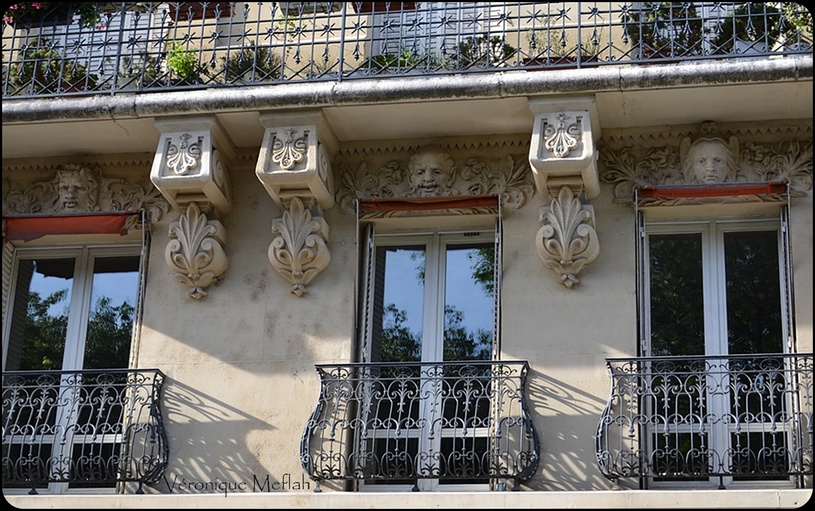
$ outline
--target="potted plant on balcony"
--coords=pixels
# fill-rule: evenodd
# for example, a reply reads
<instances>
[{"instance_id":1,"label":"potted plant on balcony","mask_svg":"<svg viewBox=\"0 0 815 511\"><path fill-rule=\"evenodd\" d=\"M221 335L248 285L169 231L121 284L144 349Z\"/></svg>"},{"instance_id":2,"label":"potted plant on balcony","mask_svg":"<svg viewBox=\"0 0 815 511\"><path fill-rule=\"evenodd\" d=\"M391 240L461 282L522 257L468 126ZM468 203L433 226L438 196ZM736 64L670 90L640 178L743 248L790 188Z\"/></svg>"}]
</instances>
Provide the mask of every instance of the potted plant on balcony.
<instances>
[{"instance_id":1,"label":"potted plant on balcony","mask_svg":"<svg viewBox=\"0 0 815 511\"><path fill-rule=\"evenodd\" d=\"M698 15L694 2L642 2L639 7L629 7L623 10L621 17L624 27L623 42L630 44L635 59L686 57L702 54L703 20Z\"/></svg>"},{"instance_id":2,"label":"potted plant on balcony","mask_svg":"<svg viewBox=\"0 0 815 511\"><path fill-rule=\"evenodd\" d=\"M266 46L256 46L243 48L238 51L233 52L227 57L222 57L222 63L223 79L225 83L256 83L278 79L281 74L281 59Z\"/></svg>"},{"instance_id":3,"label":"potted plant on balcony","mask_svg":"<svg viewBox=\"0 0 815 511\"><path fill-rule=\"evenodd\" d=\"M486 35L475 37L468 37L461 41L458 46L459 68L484 67L504 67L516 52L516 48L506 42L505 39L499 36L493 36L488 39Z\"/></svg>"},{"instance_id":4,"label":"potted plant on balcony","mask_svg":"<svg viewBox=\"0 0 815 511\"><path fill-rule=\"evenodd\" d=\"M715 38L712 42L712 54L740 54L763 53L771 50L781 35L782 10L764 2L752 2L740 6L722 20L714 30Z\"/></svg>"},{"instance_id":5,"label":"potted plant on balcony","mask_svg":"<svg viewBox=\"0 0 815 511\"><path fill-rule=\"evenodd\" d=\"M80 64L74 59L66 58L56 50L50 42L44 39L34 39L20 49L18 61L10 65L9 74L9 83L20 94L38 93L43 94L65 92L90 91L96 87L98 79L97 75L88 73L85 65Z\"/></svg>"},{"instance_id":6,"label":"potted plant on balcony","mask_svg":"<svg viewBox=\"0 0 815 511\"><path fill-rule=\"evenodd\" d=\"M206 71L200 64L196 51L187 49L181 44L173 42L170 46L167 53L167 67L171 74L173 85L192 85L201 83L200 75Z\"/></svg>"},{"instance_id":7,"label":"potted plant on balcony","mask_svg":"<svg viewBox=\"0 0 815 511\"><path fill-rule=\"evenodd\" d=\"M100 19L99 3L94 2L30 2L9 4L4 11L4 22L17 28L24 26L28 27L49 24L70 24L76 15L80 18L80 22L83 27L90 28L94 27Z\"/></svg>"}]
</instances>

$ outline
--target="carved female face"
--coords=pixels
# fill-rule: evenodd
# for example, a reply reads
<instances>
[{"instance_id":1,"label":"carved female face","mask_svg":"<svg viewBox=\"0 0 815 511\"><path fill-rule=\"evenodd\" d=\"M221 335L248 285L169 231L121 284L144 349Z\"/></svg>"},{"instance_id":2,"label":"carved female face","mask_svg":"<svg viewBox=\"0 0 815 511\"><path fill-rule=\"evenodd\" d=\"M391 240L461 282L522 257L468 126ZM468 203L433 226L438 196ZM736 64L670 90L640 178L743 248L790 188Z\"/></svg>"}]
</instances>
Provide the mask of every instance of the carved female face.
<instances>
[{"instance_id":1,"label":"carved female face","mask_svg":"<svg viewBox=\"0 0 815 511\"><path fill-rule=\"evenodd\" d=\"M698 142L691 149L688 155L691 172L694 181L700 183L720 183L725 181L732 157L729 153L729 150L725 144L717 141L712 141L707 140Z\"/></svg>"},{"instance_id":2,"label":"carved female face","mask_svg":"<svg viewBox=\"0 0 815 511\"><path fill-rule=\"evenodd\" d=\"M422 197L428 197L448 194L449 188L454 178L454 164L447 154L436 150L429 150L422 152L417 152L410 160L408 176L411 194Z\"/></svg>"}]
</instances>

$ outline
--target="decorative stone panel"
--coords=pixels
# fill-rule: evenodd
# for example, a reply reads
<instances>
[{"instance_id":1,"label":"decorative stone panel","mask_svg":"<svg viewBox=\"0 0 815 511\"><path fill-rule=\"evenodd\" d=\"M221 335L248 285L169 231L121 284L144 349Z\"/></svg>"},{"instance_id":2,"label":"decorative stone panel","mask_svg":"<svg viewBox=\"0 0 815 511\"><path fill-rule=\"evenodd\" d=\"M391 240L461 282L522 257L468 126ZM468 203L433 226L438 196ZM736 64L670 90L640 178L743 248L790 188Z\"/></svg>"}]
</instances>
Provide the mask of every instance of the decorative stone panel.
<instances>
[{"instance_id":1,"label":"decorative stone panel","mask_svg":"<svg viewBox=\"0 0 815 511\"><path fill-rule=\"evenodd\" d=\"M151 173L151 180L176 210L183 211L190 202L195 202L203 212L207 212L213 207L219 215L226 215L231 209L231 193L228 173L224 159L232 161L235 150L217 121L213 116L199 119L157 120L155 124L161 133Z\"/></svg>"},{"instance_id":2,"label":"decorative stone panel","mask_svg":"<svg viewBox=\"0 0 815 511\"><path fill-rule=\"evenodd\" d=\"M256 175L272 199L282 210L282 216L274 219L272 227L273 240L270 245L268 255L271 264L278 274L291 284L290 291L296 296L301 297L308 292L307 286L329 265L330 253L327 245L329 229L322 215L322 208L328 209L334 206L334 188L331 155L336 152L338 142L323 113L317 111L308 113L278 113L259 116L265 132L256 167Z\"/></svg>"},{"instance_id":3,"label":"decorative stone panel","mask_svg":"<svg viewBox=\"0 0 815 511\"><path fill-rule=\"evenodd\" d=\"M800 196L812 189L813 157L812 129L806 126L755 126L735 125L721 127L712 122L705 122L698 126L676 128L658 135L650 133L646 136L611 137L603 141L600 151L601 181L614 185L614 201L620 203L631 203L634 189L644 186L784 181L788 183L791 196ZM695 203L703 200L694 198L662 199L652 205L664 206ZM740 197L736 200L760 202L780 200L773 196ZM704 169L712 158L722 162L720 172Z\"/></svg>"},{"instance_id":4,"label":"decorative stone panel","mask_svg":"<svg viewBox=\"0 0 815 511\"><path fill-rule=\"evenodd\" d=\"M361 147L348 146L337 158L339 183L336 200L344 212L355 215L355 200L360 199L375 199L480 195L500 195L504 208L515 209L521 208L534 193L534 182L528 159L528 141L513 137L499 137L479 138L468 137L439 141L406 141L399 145L372 145ZM429 161L438 166L441 172L435 179L426 173Z\"/></svg>"},{"instance_id":5,"label":"decorative stone panel","mask_svg":"<svg viewBox=\"0 0 815 511\"><path fill-rule=\"evenodd\" d=\"M123 178L109 177L96 164L72 163L50 165L40 173L50 177L26 184L4 177L3 182L3 215L22 215L46 213L123 212L143 209L149 212L151 223L159 222L170 207L160 193L146 177L138 182L132 182ZM21 173L34 172L35 169L20 169Z\"/></svg>"},{"instance_id":6,"label":"decorative stone panel","mask_svg":"<svg viewBox=\"0 0 815 511\"><path fill-rule=\"evenodd\" d=\"M599 127L594 99L575 100L529 99L529 107L535 115L529 157L539 194L544 198L557 195L562 186L569 186L576 193L584 193L588 199L596 198L600 191L596 159L595 142L599 137Z\"/></svg>"}]
</instances>

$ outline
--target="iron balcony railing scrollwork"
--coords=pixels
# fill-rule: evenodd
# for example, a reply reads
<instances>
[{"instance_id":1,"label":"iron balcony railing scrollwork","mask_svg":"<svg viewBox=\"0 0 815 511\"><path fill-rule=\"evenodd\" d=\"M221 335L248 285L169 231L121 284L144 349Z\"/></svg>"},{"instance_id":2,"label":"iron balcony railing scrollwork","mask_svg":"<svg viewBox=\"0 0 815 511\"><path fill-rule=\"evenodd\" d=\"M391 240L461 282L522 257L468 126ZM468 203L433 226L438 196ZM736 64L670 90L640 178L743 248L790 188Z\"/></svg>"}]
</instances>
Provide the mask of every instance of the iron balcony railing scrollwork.
<instances>
[{"instance_id":1,"label":"iron balcony railing scrollwork","mask_svg":"<svg viewBox=\"0 0 815 511\"><path fill-rule=\"evenodd\" d=\"M714 481L723 489L725 477L734 481L769 480L790 481L800 488L812 483L813 470L813 354L764 354L717 356L679 356L606 359L611 381L610 397L599 423L596 438L596 452L599 468L605 477L617 483L622 478L637 478L644 487L654 482L687 481Z\"/></svg>"},{"instance_id":2,"label":"iron balcony railing scrollwork","mask_svg":"<svg viewBox=\"0 0 815 511\"><path fill-rule=\"evenodd\" d=\"M51 483L68 483L70 488L117 487L124 492L123 483L138 483L136 493L143 493L143 485L157 483L165 472L169 456L169 447L159 404L160 392L166 376L158 369L109 369L72 371L7 371L2 376L2 472L4 489L28 488L33 495Z\"/></svg>"},{"instance_id":3,"label":"iron balcony railing scrollwork","mask_svg":"<svg viewBox=\"0 0 815 511\"><path fill-rule=\"evenodd\" d=\"M812 55L812 17L801 2L350 2L106 2L69 4L47 2L28 4L28 16L20 15L19 3L9 8L2 32L2 99L200 89L397 77L523 71L682 62L686 61L779 58Z\"/></svg>"},{"instance_id":4,"label":"iron balcony railing scrollwork","mask_svg":"<svg viewBox=\"0 0 815 511\"><path fill-rule=\"evenodd\" d=\"M526 362L467 361L461 362L362 363L338 365L317 365L321 386L317 405L304 430L301 445L301 464L307 475L316 482L318 492L321 482L334 480L363 481L367 484L412 484L414 492L419 490L418 480L434 479L444 483L481 483L502 491L512 479L516 490L537 471L540 459L539 442L526 405L525 384L529 368Z\"/></svg>"}]
</instances>

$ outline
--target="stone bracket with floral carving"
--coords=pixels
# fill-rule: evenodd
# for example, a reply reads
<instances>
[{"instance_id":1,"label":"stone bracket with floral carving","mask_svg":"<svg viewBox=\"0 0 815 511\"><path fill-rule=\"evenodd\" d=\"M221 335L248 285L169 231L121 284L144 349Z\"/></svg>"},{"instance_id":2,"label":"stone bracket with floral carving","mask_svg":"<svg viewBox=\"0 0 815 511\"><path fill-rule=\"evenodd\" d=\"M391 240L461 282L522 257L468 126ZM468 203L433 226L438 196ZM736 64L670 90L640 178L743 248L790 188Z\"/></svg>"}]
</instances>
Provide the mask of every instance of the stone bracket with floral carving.
<instances>
[{"instance_id":1,"label":"stone bracket with floral carving","mask_svg":"<svg viewBox=\"0 0 815 511\"><path fill-rule=\"evenodd\" d=\"M268 253L270 262L277 273L291 284L290 291L296 296L302 296L308 292L307 286L329 265L330 253L326 243L328 239L328 226L322 215L322 210L331 208L334 204L334 189L331 156L337 150L338 142L322 111L316 111L308 114L284 112L260 115L260 122L266 127L256 167L256 175L270 196L282 211L281 217L275 218L272 227L273 238Z\"/></svg>"},{"instance_id":2,"label":"stone bracket with floral carving","mask_svg":"<svg viewBox=\"0 0 815 511\"><path fill-rule=\"evenodd\" d=\"M228 265L225 249L226 233L219 218L229 213L232 207L230 180L227 165L235 156L234 146L214 116L197 118L160 119L154 123L161 133L151 172L151 180L180 215L170 228L170 240L165 252L166 261L178 281L187 287L188 296L197 300L207 296L207 288L221 281Z\"/></svg>"},{"instance_id":3,"label":"stone bracket with floral carving","mask_svg":"<svg viewBox=\"0 0 815 511\"><path fill-rule=\"evenodd\" d=\"M600 132L596 106L593 96L561 99L547 98L529 98L529 106L534 115L534 122L529 154L529 161L534 173L538 194L550 202L541 209L540 220L542 225L536 234L536 245L538 253L544 264L558 275L559 282L569 289L579 282L578 274L599 255L599 243L594 225L594 210L586 201L598 197L600 192L596 145Z\"/></svg>"},{"instance_id":4,"label":"stone bracket with floral carving","mask_svg":"<svg viewBox=\"0 0 815 511\"><path fill-rule=\"evenodd\" d=\"M534 174L538 192L543 199L557 196L562 186L569 186L576 193L584 193L588 199L596 198L600 193L595 146L600 130L594 98L581 98L562 100L529 98L529 106L534 116L533 130L529 154L529 161Z\"/></svg>"}]
</instances>

